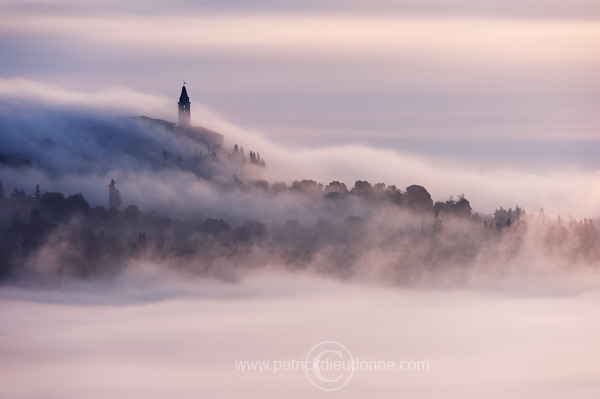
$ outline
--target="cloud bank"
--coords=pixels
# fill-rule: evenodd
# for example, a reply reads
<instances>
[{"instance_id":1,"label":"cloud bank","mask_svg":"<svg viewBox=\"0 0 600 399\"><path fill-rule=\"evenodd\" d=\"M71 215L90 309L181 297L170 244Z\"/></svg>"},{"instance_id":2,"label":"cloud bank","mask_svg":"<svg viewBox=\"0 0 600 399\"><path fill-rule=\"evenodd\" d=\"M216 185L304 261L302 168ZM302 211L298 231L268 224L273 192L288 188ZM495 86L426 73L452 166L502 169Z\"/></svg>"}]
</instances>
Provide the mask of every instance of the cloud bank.
<instances>
[{"instance_id":1,"label":"cloud bank","mask_svg":"<svg viewBox=\"0 0 600 399\"><path fill-rule=\"evenodd\" d=\"M1 145L3 153L14 153L35 160L37 167L29 169L4 168L2 180L9 191L16 186L32 191L36 184L66 192L82 192L97 205L104 205L106 181L115 177L126 191L125 201L142 205L146 209L157 207L161 198L169 198L188 205L204 197L210 203L210 195L204 196L206 184L179 170L157 170L163 150L186 157L207 151L183 138L175 139L165 131L136 128L125 131L118 123L112 110L143 113L153 117L174 113L165 98L122 88L120 99L111 104L113 89L91 92L73 92L54 86L18 79L0 81L0 94L3 98L2 117L4 128ZM426 157L412 153L352 144L318 147L293 146L276 142L256 130L248 130L231 123L217 113L199 104L194 104L195 118L207 127L225 134L225 146L231 151L234 144L257 150L267 159L268 166L260 177L274 183L280 180L289 184L294 180L313 179L326 184L337 179L351 188L356 180L366 180L372 183L382 182L403 188L415 183L425 186L436 201L463 194L470 200L475 210L488 213L501 206L506 208L518 205L533 213L543 208L547 214L595 219L600 213L600 170L562 165L534 170L525 170L505 165L480 169L468 162L438 157Z\"/></svg>"}]
</instances>

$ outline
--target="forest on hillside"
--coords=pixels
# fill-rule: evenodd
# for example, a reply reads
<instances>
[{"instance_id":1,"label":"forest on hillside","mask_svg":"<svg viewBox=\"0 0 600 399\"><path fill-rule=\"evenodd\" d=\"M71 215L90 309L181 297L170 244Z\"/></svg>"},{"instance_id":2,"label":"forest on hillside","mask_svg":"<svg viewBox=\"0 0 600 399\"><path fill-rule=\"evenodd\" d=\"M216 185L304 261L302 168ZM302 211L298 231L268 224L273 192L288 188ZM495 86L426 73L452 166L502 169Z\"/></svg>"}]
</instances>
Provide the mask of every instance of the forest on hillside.
<instances>
[{"instance_id":1,"label":"forest on hillside","mask_svg":"<svg viewBox=\"0 0 600 399\"><path fill-rule=\"evenodd\" d=\"M402 190L393 185L358 180L350 189L337 180L325 185L312 180L293 181L290 185L259 180L245 183L235 176L228 185L215 185L215 189L223 199L245 195L268 207L283 203L297 211L302 207L307 216L300 220L280 215L267 221L258 219L252 209L247 210L244 217L225 218L207 214L201 217L173 218L156 211L142 211L134 204L123 206L123 200L114 180L108 185L106 206L90 206L82 193L70 194L43 190L38 186L30 193L16 187L7 193L0 183L0 280L6 282L28 279L48 281L107 278L140 261L149 260L168 268L196 275L223 275L267 266L291 269L311 269L317 272L343 278L372 274L396 284L407 284L434 276L466 273L484 264L490 273L500 273L510 267L527 267L527 256L533 250L559 260L566 267L597 265L600 260L600 232L590 220L551 220L541 212L531 216L518 207L507 209L499 208L491 215L475 214L464 196L434 203L428 191L422 186L412 185Z\"/></svg>"}]
</instances>

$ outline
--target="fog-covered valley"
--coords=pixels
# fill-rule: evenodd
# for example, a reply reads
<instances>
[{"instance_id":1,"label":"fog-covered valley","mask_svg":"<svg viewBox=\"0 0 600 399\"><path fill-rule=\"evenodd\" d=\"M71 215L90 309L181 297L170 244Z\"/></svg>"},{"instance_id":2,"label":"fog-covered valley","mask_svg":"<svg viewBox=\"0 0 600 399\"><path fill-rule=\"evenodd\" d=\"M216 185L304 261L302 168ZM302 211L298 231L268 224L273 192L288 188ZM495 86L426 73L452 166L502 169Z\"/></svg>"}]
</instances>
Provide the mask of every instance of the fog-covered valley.
<instances>
[{"instance_id":1,"label":"fog-covered valley","mask_svg":"<svg viewBox=\"0 0 600 399\"><path fill-rule=\"evenodd\" d=\"M306 148L293 150L221 121L227 144L222 148L210 147L138 119L125 118L91 108L19 104L9 100L1 107L0 224L0 367L4 376L0 396L14 398L133 398L238 397L241 391L252 397L374 397L456 398L499 397L593 397L599 388L595 372L600 364L594 332L600 327L596 310L599 303L600 233L597 220L598 172L594 171L532 173L518 170L473 171L466 167L375 148ZM358 359L428 361L427 372L357 371L344 389L330 393L314 388L301 371L270 372L236 370L235 361L301 359L314 344L331 340L345 344ZM443 191L454 184L471 191ZM383 169L381 180L372 176Z\"/></svg>"}]
</instances>

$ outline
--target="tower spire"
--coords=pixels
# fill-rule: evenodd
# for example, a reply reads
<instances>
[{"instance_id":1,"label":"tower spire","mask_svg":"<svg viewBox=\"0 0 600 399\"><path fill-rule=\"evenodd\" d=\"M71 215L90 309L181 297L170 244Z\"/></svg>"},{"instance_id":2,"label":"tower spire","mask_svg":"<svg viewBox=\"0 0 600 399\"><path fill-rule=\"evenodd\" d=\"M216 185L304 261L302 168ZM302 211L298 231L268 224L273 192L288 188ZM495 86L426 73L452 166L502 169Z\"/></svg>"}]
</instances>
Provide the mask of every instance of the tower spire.
<instances>
[{"instance_id":1,"label":"tower spire","mask_svg":"<svg viewBox=\"0 0 600 399\"><path fill-rule=\"evenodd\" d=\"M178 122L179 127L186 127L191 126L190 104L191 104L186 88L186 84L185 81L183 87L182 85L181 93L178 104L179 117Z\"/></svg>"}]
</instances>

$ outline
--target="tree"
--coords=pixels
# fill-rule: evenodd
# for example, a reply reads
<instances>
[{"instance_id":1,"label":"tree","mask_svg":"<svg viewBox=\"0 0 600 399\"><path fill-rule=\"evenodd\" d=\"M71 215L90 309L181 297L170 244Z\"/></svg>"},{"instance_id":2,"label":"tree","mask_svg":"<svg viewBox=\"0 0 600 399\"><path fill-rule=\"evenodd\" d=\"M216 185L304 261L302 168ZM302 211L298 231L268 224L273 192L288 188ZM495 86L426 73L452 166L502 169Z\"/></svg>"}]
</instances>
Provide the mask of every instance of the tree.
<instances>
[{"instance_id":1,"label":"tree","mask_svg":"<svg viewBox=\"0 0 600 399\"><path fill-rule=\"evenodd\" d=\"M399 205L401 204L403 196L402 191L398 189L395 185L391 185L386 187L384 193L386 197L389 200L393 203Z\"/></svg>"},{"instance_id":2,"label":"tree","mask_svg":"<svg viewBox=\"0 0 600 399\"><path fill-rule=\"evenodd\" d=\"M332 181L325 187L324 192L325 194L332 193L337 193L344 194L348 193L348 190L345 184L338 181Z\"/></svg>"},{"instance_id":3,"label":"tree","mask_svg":"<svg viewBox=\"0 0 600 399\"><path fill-rule=\"evenodd\" d=\"M264 180L259 180L255 182L254 185L256 188L261 190L267 192L269 188L269 185L268 181Z\"/></svg>"},{"instance_id":4,"label":"tree","mask_svg":"<svg viewBox=\"0 0 600 399\"><path fill-rule=\"evenodd\" d=\"M462 193L457 201L455 201L452 196L445 202L436 202L434 206L434 210L443 214L466 218L470 218L472 215L472 210L469 202Z\"/></svg>"},{"instance_id":5,"label":"tree","mask_svg":"<svg viewBox=\"0 0 600 399\"><path fill-rule=\"evenodd\" d=\"M305 179L301 181L293 181L291 189L305 194L322 194L323 188L323 183L319 183L315 182L317 181Z\"/></svg>"},{"instance_id":6,"label":"tree","mask_svg":"<svg viewBox=\"0 0 600 399\"><path fill-rule=\"evenodd\" d=\"M246 160L245 155L244 157L243 149L240 149L240 148L236 143L233 148L233 152L228 154L228 158L232 161L239 163L244 163Z\"/></svg>"},{"instance_id":7,"label":"tree","mask_svg":"<svg viewBox=\"0 0 600 399\"><path fill-rule=\"evenodd\" d=\"M276 182L271 185L271 191L276 194L277 194L283 191L287 190L287 184L284 182Z\"/></svg>"},{"instance_id":8,"label":"tree","mask_svg":"<svg viewBox=\"0 0 600 399\"><path fill-rule=\"evenodd\" d=\"M408 208L415 211L420 212L430 212L433 207L433 202L431 196L425 188L421 186L417 185L412 185L406 188L405 197L405 203Z\"/></svg>"},{"instance_id":9,"label":"tree","mask_svg":"<svg viewBox=\"0 0 600 399\"><path fill-rule=\"evenodd\" d=\"M112 178L109 187L109 210L117 210L121 203L122 202L121 197L119 190L116 189L116 182Z\"/></svg>"},{"instance_id":10,"label":"tree","mask_svg":"<svg viewBox=\"0 0 600 399\"><path fill-rule=\"evenodd\" d=\"M250 151L250 161L251 163L259 166L264 167L266 166L264 159L261 159L260 154L257 152Z\"/></svg>"},{"instance_id":11,"label":"tree","mask_svg":"<svg viewBox=\"0 0 600 399\"><path fill-rule=\"evenodd\" d=\"M136 205L132 204L128 206L123 210L122 215L123 219L127 221L128 223L132 223L139 220L140 219L142 214L138 207Z\"/></svg>"},{"instance_id":12,"label":"tree","mask_svg":"<svg viewBox=\"0 0 600 399\"><path fill-rule=\"evenodd\" d=\"M147 247L147 241L146 239L147 237L145 232L139 232L137 239L137 248L141 250L145 250Z\"/></svg>"},{"instance_id":13,"label":"tree","mask_svg":"<svg viewBox=\"0 0 600 399\"><path fill-rule=\"evenodd\" d=\"M81 193L77 193L79 194L74 194L70 196L66 199L66 205L69 213L80 212L86 214L90 209L89 204Z\"/></svg>"},{"instance_id":14,"label":"tree","mask_svg":"<svg viewBox=\"0 0 600 399\"><path fill-rule=\"evenodd\" d=\"M19 189L16 186L11 194L11 195L10 199L14 201L20 201L25 200L27 196L26 195L23 188Z\"/></svg>"},{"instance_id":15,"label":"tree","mask_svg":"<svg viewBox=\"0 0 600 399\"><path fill-rule=\"evenodd\" d=\"M460 217L471 217L472 213L472 209L469 202L465 197L463 194L461 194L458 201L454 205L456 210L455 214Z\"/></svg>"},{"instance_id":16,"label":"tree","mask_svg":"<svg viewBox=\"0 0 600 399\"><path fill-rule=\"evenodd\" d=\"M324 190L325 197L329 199L332 199L339 198L344 195L348 194L348 190L345 184L338 181L333 181L327 185Z\"/></svg>"},{"instance_id":17,"label":"tree","mask_svg":"<svg viewBox=\"0 0 600 399\"><path fill-rule=\"evenodd\" d=\"M379 200L383 199L385 195L386 186L385 183L379 182L381 183L378 183L374 184L371 192L373 197Z\"/></svg>"},{"instance_id":18,"label":"tree","mask_svg":"<svg viewBox=\"0 0 600 399\"><path fill-rule=\"evenodd\" d=\"M68 209L66 201L63 194L59 192L46 192L42 195L39 207L43 214L52 220L56 221L65 219L68 213Z\"/></svg>"},{"instance_id":19,"label":"tree","mask_svg":"<svg viewBox=\"0 0 600 399\"><path fill-rule=\"evenodd\" d=\"M227 232L231 229L230 225L221 219L214 219L210 218L203 221L200 226L200 231L208 233L214 236L218 236Z\"/></svg>"},{"instance_id":20,"label":"tree","mask_svg":"<svg viewBox=\"0 0 600 399\"><path fill-rule=\"evenodd\" d=\"M441 219L439 219L439 214L437 210L435 212L433 225L432 228L432 232L434 236L442 232L443 230L443 223Z\"/></svg>"},{"instance_id":21,"label":"tree","mask_svg":"<svg viewBox=\"0 0 600 399\"><path fill-rule=\"evenodd\" d=\"M354 186L350 192L354 194L364 198L369 198L372 194L372 190L373 188L371 184L367 181L357 180Z\"/></svg>"},{"instance_id":22,"label":"tree","mask_svg":"<svg viewBox=\"0 0 600 399\"><path fill-rule=\"evenodd\" d=\"M37 184L35 188L34 195L35 196L33 196L36 203L40 203L38 202L40 201L42 196L39 183Z\"/></svg>"}]
</instances>

